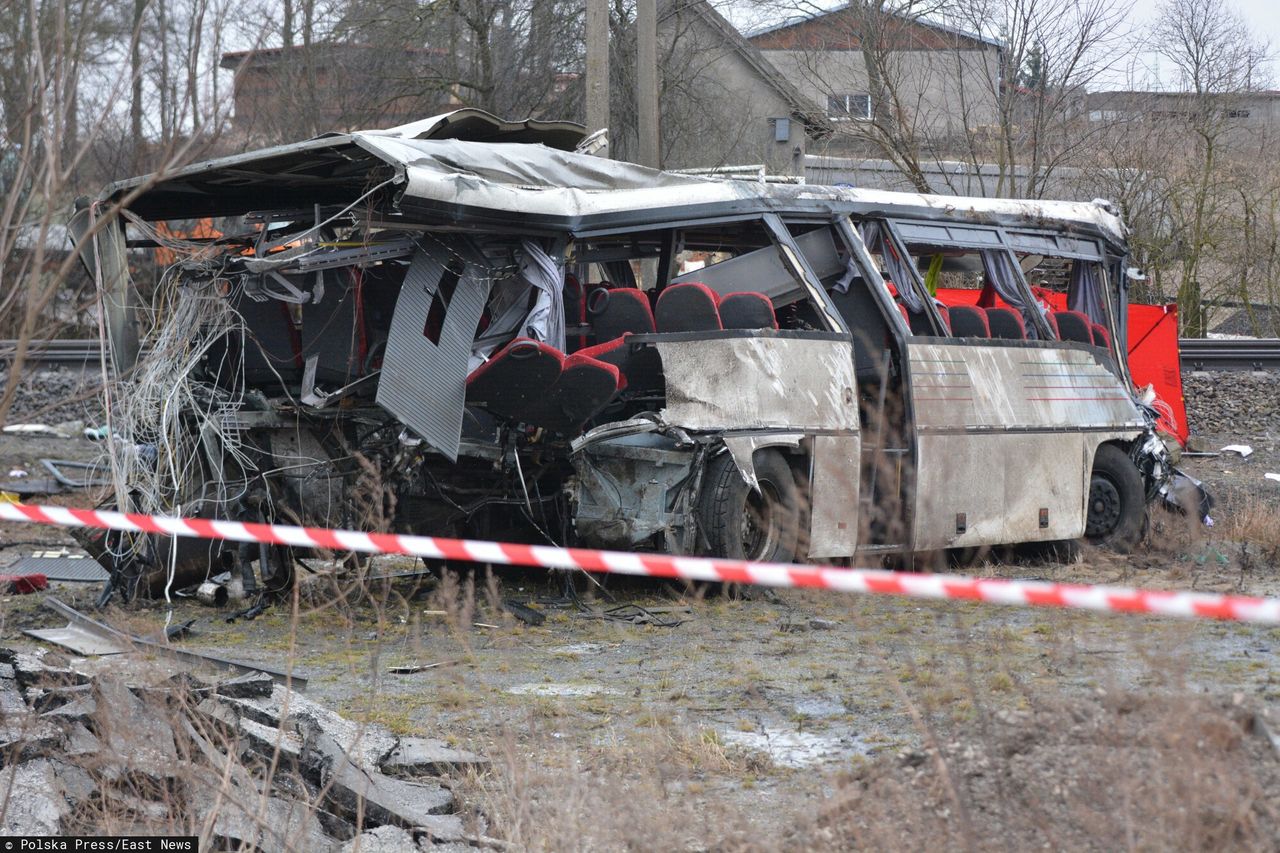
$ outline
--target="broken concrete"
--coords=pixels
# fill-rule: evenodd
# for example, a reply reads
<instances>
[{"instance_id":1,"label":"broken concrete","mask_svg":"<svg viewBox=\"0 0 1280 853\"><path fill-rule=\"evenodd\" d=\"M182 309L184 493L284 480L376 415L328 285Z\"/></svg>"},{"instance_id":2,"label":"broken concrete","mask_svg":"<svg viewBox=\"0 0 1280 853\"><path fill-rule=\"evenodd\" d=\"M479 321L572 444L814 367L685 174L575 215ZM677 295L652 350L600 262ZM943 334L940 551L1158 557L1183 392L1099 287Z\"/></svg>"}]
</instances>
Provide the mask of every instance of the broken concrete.
<instances>
[{"instance_id":1,"label":"broken concrete","mask_svg":"<svg viewBox=\"0 0 1280 853\"><path fill-rule=\"evenodd\" d=\"M161 769L177 760L178 756L172 733L174 720L158 711L154 704L144 703L123 683L110 678L100 678L95 683L97 710L95 717L96 728L109 751L127 761L129 766L151 770Z\"/></svg>"},{"instance_id":2,"label":"broken concrete","mask_svg":"<svg viewBox=\"0 0 1280 853\"><path fill-rule=\"evenodd\" d=\"M284 850L322 853L333 850L336 842L325 834L313 810L302 803L273 797L264 799L255 796L241 799L233 794L220 800L197 800L197 814L201 822L206 824L212 819L211 834L215 842L236 849Z\"/></svg>"},{"instance_id":3,"label":"broken concrete","mask_svg":"<svg viewBox=\"0 0 1280 853\"><path fill-rule=\"evenodd\" d=\"M341 853L419 853L420 848L410 833L402 828L395 826L385 825L364 832L341 847Z\"/></svg>"},{"instance_id":4,"label":"broken concrete","mask_svg":"<svg viewBox=\"0 0 1280 853\"><path fill-rule=\"evenodd\" d=\"M386 776L376 769L358 764L330 733L314 721L308 721L303 728L304 749L303 764L309 771L318 774L321 785L328 787L328 799L338 810L351 814L363 812L375 823L395 823L405 826L417 826L428 816L448 812L453 804L452 794L439 785L407 781Z\"/></svg>"},{"instance_id":5,"label":"broken concrete","mask_svg":"<svg viewBox=\"0 0 1280 853\"><path fill-rule=\"evenodd\" d=\"M43 713L42 718L57 721L88 723L97 713L97 703L93 696L81 696Z\"/></svg>"},{"instance_id":6,"label":"broken concrete","mask_svg":"<svg viewBox=\"0 0 1280 853\"><path fill-rule=\"evenodd\" d=\"M358 849L379 850L435 848L466 842L461 819L449 813L453 794L432 780L395 778L381 772L383 761L395 774L423 776L462 766L483 766L484 758L425 738L399 739L383 728L355 723L256 674L214 684L185 672L151 684L128 685L117 679L89 676L46 655L2 653L15 678L0 678L0 732L8 741L6 760L17 764L8 812L0 832L48 836L96 827L93 817L81 823L79 806L99 803L111 817L110 830L154 835L183 815L193 815L202 838L217 848L312 851L331 851L363 829ZM29 702L48 709L36 714ZM24 673L26 698L17 674Z\"/></svg>"},{"instance_id":7,"label":"broken concrete","mask_svg":"<svg viewBox=\"0 0 1280 853\"><path fill-rule=\"evenodd\" d=\"M0 824L0 835L54 836L61 832L60 823L71 811L52 762L45 758L19 765L14 771L8 794L8 805Z\"/></svg>"},{"instance_id":8,"label":"broken concrete","mask_svg":"<svg viewBox=\"0 0 1280 853\"><path fill-rule=\"evenodd\" d=\"M25 690L36 687L45 688L84 685L89 682L88 676L71 668L68 661L62 656L42 648L27 652L17 652L7 649L0 649L0 659L13 667L18 687Z\"/></svg>"},{"instance_id":9,"label":"broken concrete","mask_svg":"<svg viewBox=\"0 0 1280 853\"><path fill-rule=\"evenodd\" d=\"M268 727L277 728L284 721L297 727L308 720L324 729L358 765L377 769L385 757L396 747L399 739L381 727L358 723L347 719L325 707L278 684L274 684L270 698L220 699L241 716Z\"/></svg>"},{"instance_id":10,"label":"broken concrete","mask_svg":"<svg viewBox=\"0 0 1280 853\"><path fill-rule=\"evenodd\" d=\"M95 754L101 749L101 744L97 737L81 722L76 721L71 723L65 730L65 747L62 754L68 757L75 757Z\"/></svg>"},{"instance_id":11,"label":"broken concrete","mask_svg":"<svg viewBox=\"0 0 1280 853\"><path fill-rule=\"evenodd\" d=\"M437 740L417 737L403 737L381 763L381 769L389 775L404 776L439 775L453 770L470 768L481 769L487 768L489 761L480 755L466 751L452 748Z\"/></svg>"},{"instance_id":12,"label":"broken concrete","mask_svg":"<svg viewBox=\"0 0 1280 853\"><path fill-rule=\"evenodd\" d=\"M247 718L239 718L238 726L249 750L267 760L275 760L278 752L278 758L296 763L302 759L303 741L297 734L286 728L265 726Z\"/></svg>"},{"instance_id":13,"label":"broken concrete","mask_svg":"<svg viewBox=\"0 0 1280 853\"><path fill-rule=\"evenodd\" d=\"M214 689L217 695L232 698L265 698L271 696L276 683L270 676L262 673L252 673L222 682Z\"/></svg>"}]
</instances>

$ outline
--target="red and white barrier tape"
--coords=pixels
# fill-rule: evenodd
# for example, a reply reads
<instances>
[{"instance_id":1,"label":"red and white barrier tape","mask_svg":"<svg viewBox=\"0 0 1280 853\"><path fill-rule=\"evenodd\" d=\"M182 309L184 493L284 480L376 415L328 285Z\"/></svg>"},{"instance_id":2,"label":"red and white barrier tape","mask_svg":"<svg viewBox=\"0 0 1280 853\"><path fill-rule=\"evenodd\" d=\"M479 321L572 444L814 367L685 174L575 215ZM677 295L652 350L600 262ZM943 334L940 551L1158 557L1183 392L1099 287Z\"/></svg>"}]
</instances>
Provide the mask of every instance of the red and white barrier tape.
<instances>
[{"instance_id":1,"label":"red and white barrier tape","mask_svg":"<svg viewBox=\"0 0 1280 853\"><path fill-rule=\"evenodd\" d=\"M634 553L241 522L158 516L0 502L0 519L70 527L84 527L324 549L329 551L408 555L438 559L560 569L582 569L589 572L782 587L817 588L849 592L950 600L972 600L995 604L1050 607L1280 624L1280 600L1204 593L1177 592L928 574Z\"/></svg>"}]
</instances>

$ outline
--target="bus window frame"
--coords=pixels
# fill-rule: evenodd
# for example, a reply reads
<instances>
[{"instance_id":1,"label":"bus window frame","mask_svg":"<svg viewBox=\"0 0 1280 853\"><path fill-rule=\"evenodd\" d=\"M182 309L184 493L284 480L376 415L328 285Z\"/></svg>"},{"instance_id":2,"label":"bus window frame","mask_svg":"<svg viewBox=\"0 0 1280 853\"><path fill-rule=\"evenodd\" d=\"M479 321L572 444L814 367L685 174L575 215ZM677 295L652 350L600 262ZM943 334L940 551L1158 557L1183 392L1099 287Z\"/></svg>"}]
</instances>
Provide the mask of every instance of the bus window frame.
<instances>
[{"instance_id":1,"label":"bus window frame","mask_svg":"<svg viewBox=\"0 0 1280 853\"><path fill-rule=\"evenodd\" d=\"M1039 305L1021 268L1013 248L1003 227L964 224L963 229L967 232L978 232L996 236L996 243L974 240L952 240L946 243L938 241L924 244L946 246L978 252L985 251L1003 251L1016 273L1015 284L1027 304L1038 308ZM1041 340L1051 342L1059 340L1040 310L1029 312ZM885 219L893 226L899 223L915 224L920 221L905 218ZM904 234L900 244L905 250L910 246ZM937 226L937 222L926 222L922 224ZM891 231L897 231L896 227L891 227Z\"/></svg>"}]
</instances>

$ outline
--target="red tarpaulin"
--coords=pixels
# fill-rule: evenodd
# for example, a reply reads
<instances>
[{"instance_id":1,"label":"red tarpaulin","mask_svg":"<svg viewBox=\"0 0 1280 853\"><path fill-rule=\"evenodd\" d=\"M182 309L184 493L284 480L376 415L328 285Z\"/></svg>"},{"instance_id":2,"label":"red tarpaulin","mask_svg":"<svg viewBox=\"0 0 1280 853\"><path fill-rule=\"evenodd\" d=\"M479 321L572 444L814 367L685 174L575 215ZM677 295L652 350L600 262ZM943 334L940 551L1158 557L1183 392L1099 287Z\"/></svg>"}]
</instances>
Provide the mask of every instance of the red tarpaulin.
<instances>
[{"instance_id":1,"label":"red tarpaulin","mask_svg":"<svg viewBox=\"0 0 1280 853\"><path fill-rule=\"evenodd\" d=\"M1163 412L1159 426L1177 437L1184 447L1189 433L1181 375L1176 303L1165 305L1133 304L1129 306L1127 331L1129 368L1135 383L1140 387L1152 384L1159 400L1167 404L1169 411Z\"/></svg>"},{"instance_id":2,"label":"red tarpaulin","mask_svg":"<svg viewBox=\"0 0 1280 853\"><path fill-rule=\"evenodd\" d=\"M1189 433L1182 387L1176 304L1162 305L1130 304L1127 322L1128 360L1131 375L1138 388L1151 384L1163 406L1157 403L1157 408L1161 409L1159 428L1177 437L1184 446ZM938 288L938 298L947 305L976 305L982 291L975 289L958 289ZM1046 300L1054 310L1066 310L1066 294L1037 289L1037 295Z\"/></svg>"}]
</instances>

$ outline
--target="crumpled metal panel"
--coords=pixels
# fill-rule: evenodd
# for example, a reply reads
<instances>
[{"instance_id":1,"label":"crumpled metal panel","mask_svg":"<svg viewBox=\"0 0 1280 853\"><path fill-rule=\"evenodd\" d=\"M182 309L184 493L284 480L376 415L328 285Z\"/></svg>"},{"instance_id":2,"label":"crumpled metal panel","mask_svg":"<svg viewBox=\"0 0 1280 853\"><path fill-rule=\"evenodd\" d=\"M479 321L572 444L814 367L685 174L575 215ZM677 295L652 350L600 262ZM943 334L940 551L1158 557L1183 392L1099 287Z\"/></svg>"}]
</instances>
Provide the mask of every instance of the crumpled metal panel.
<instances>
[{"instance_id":1,"label":"crumpled metal panel","mask_svg":"<svg viewBox=\"0 0 1280 853\"><path fill-rule=\"evenodd\" d=\"M778 428L793 432L817 430L857 431L859 426L853 369L852 345L849 341L798 337L776 337L764 335L739 337L709 337L704 339L654 342L662 360L666 386L666 406L661 415L666 423L694 430L722 430Z\"/></svg>"},{"instance_id":2,"label":"crumpled metal panel","mask_svg":"<svg viewBox=\"0 0 1280 853\"><path fill-rule=\"evenodd\" d=\"M859 527L860 462L860 435L818 435L813 438L813 455L810 487L811 507L809 558L827 558L853 556L858 543Z\"/></svg>"},{"instance_id":3,"label":"crumpled metal panel","mask_svg":"<svg viewBox=\"0 0 1280 853\"><path fill-rule=\"evenodd\" d=\"M375 402L401 420L421 438L452 461L457 459L461 437L469 360L474 335L489 294L491 281L481 256L465 264L444 317L437 345L424 332L432 302L446 269L449 256L442 246L434 246L418 250L405 276L391 323Z\"/></svg>"},{"instance_id":4,"label":"crumpled metal panel","mask_svg":"<svg viewBox=\"0 0 1280 853\"><path fill-rule=\"evenodd\" d=\"M686 494L678 507L675 497L687 485L693 454L692 449L678 449L673 439L647 431L599 441L572 457L576 474L572 490L575 506L575 527L584 544L594 547L630 549L651 544L659 535L668 551L680 552L690 520L684 505L693 497Z\"/></svg>"},{"instance_id":5,"label":"crumpled metal panel","mask_svg":"<svg viewBox=\"0 0 1280 853\"><path fill-rule=\"evenodd\" d=\"M789 434L769 433L764 435L749 435L725 436L722 440L744 480L754 490L760 490L754 467L754 452L761 448L783 446L797 449L805 436L801 433Z\"/></svg>"}]
</instances>

